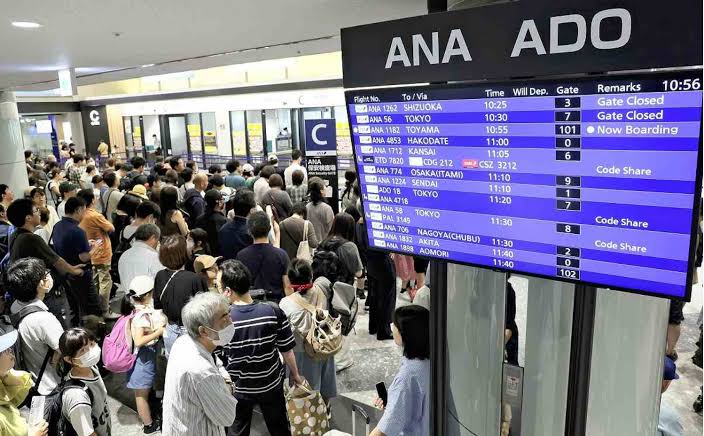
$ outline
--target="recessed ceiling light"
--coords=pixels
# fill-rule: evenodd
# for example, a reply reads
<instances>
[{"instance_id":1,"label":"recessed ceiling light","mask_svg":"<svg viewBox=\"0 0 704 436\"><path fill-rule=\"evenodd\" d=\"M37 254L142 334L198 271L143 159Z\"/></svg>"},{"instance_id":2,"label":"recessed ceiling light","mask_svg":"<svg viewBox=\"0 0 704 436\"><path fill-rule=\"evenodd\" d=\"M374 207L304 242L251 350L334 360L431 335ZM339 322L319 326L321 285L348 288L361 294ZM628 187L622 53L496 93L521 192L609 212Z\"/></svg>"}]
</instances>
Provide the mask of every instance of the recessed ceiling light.
<instances>
[{"instance_id":1,"label":"recessed ceiling light","mask_svg":"<svg viewBox=\"0 0 704 436\"><path fill-rule=\"evenodd\" d=\"M14 21L10 24L15 27L19 28L28 29L34 29L38 28L43 27L43 25L35 22L25 21Z\"/></svg>"},{"instance_id":2,"label":"recessed ceiling light","mask_svg":"<svg viewBox=\"0 0 704 436\"><path fill-rule=\"evenodd\" d=\"M150 63L152 64L147 64L141 65L142 68L146 68L151 67L155 65L154 63Z\"/></svg>"}]
</instances>

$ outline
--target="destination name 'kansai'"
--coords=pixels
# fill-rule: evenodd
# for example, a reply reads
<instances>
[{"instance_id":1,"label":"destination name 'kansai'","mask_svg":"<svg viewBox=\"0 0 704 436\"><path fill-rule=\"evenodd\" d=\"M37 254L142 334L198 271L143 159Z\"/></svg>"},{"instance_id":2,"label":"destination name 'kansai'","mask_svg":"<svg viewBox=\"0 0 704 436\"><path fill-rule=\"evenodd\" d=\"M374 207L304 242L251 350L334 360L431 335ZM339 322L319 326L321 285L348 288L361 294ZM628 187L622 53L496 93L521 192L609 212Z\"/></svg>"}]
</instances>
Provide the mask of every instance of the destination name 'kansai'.
<instances>
[{"instance_id":1,"label":"destination name 'kansai'","mask_svg":"<svg viewBox=\"0 0 704 436\"><path fill-rule=\"evenodd\" d=\"M617 49L624 46L629 42L631 34L631 13L627 10L620 7L598 11L592 18L589 27L584 16L577 14L555 16L550 18L549 31L549 41L547 49L541 38L535 20L531 19L524 20L518 32L510 57L520 57L525 49L528 53L540 55L576 52L584 48L587 42L587 34L593 47L600 50L608 50ZM386 60L385 68L389 69L396 66L408 67L417 66L426 63L431 65L446 64L458 58L465 62L472 61L470 49L462 29L451 29L446 40L440 41L439 32L432 32L428 38L422 34L413 34L409 45L411 57L406 47L409 41L404 42L403 37L398 36L392 37ZM604 19L609 19L609 24L617 25L616 22L620 23L620 33L616 39L603 40L601 33L602 23ZM576 27L577 32L575 38L564 38L559 36L560 29L568 28L572 33Z\"/></svg>"}]
</instances>

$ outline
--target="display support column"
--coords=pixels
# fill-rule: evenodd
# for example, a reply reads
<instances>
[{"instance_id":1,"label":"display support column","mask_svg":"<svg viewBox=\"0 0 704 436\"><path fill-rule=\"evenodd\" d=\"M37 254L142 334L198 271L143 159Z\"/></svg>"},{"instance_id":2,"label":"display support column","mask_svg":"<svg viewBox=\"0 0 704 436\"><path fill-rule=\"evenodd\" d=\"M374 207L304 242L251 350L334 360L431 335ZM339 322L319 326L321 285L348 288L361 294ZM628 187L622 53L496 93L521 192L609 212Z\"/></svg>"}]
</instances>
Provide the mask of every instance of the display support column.
<instances>
[{"instance_id":1,"label":"display support column","mask_svg":"<svg viewBox=\"0 0 704 436\"><path fill-rule=\"evenodd\" d=\"M15 97L13 92L0 92L0 183L7 184L15 194L15 198L22 198L22 194L28 186L28 180L23 152L24 148L19 119L19 115Z\"/></svg>"},{"instance_id":2,"label":"display support column","mask_svg":"<svg viewBox=\"0 0 704 436\"><path fill-rule=\"evenodd\" d=\"M447 263L443 261L431 261L430 266L431 291L430 316L430 343L431 349L430 358L431 382L430 386L431 396L430 419L431 435L446 435L446 421L445 416L447 396L446 376L447 360L446 348L447 328Z\"/></svg>"},{"instance_id":3,"label":"display support column","mask_svg":"<svg viewBox=\"0 0 704 436\"><path fill-rule=\"evenodd\" d=\"M573 312L572 333L569 369L569 375L565 429L565 436L586 435L586 429L593 343L597 292L597 288L578 283L575 288Z\"/></svg>"}]
</instances>

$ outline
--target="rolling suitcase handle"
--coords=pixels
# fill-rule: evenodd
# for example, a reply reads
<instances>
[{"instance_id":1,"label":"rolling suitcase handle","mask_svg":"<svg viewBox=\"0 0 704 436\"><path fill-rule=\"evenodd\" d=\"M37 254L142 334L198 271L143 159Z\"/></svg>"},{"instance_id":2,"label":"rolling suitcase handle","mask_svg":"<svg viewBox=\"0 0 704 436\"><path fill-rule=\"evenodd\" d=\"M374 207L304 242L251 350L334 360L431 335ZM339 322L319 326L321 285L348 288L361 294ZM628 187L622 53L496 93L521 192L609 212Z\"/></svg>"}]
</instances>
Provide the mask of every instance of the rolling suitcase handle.
<instances>
[{"instance_id":1,"label":"rolling suitcase handle","mask_svg":"<svg viewBox=\"0 0 704 436\"><path fill-rule=\"evenodd\" d=\"M366 431L365 435L368 436L370 433L370 416L366 413L364 409L352 403L352 436L356 436L356 414L358 413L364 418L366 426Z\"/></svg>"}]
</instances>

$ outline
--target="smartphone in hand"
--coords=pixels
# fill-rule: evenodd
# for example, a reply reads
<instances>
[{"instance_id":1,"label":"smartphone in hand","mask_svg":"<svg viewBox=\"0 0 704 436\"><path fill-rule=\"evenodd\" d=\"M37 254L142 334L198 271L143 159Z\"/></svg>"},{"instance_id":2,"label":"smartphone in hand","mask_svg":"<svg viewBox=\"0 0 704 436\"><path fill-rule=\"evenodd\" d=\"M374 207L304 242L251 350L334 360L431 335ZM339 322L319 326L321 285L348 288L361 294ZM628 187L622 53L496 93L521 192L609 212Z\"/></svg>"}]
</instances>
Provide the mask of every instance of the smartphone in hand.
<instances>
[{"instance_id":1,"label":"smartphone in hand","mask_svg":"<svg viewBox=\"0 0 704 436\"><path fill-rule=\"evenodd\" d=\"M388 394L387 390L385 386L384 382L381 382L376 384L376 389L378 396L382 401L385 408L387 406Z\"/></svg>"}]
</instances>

